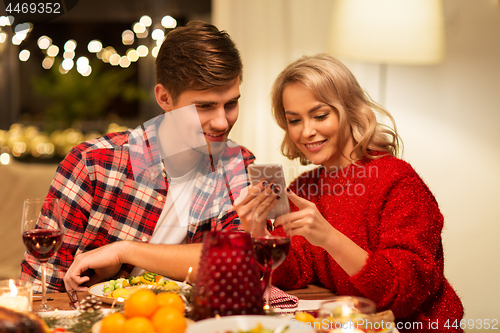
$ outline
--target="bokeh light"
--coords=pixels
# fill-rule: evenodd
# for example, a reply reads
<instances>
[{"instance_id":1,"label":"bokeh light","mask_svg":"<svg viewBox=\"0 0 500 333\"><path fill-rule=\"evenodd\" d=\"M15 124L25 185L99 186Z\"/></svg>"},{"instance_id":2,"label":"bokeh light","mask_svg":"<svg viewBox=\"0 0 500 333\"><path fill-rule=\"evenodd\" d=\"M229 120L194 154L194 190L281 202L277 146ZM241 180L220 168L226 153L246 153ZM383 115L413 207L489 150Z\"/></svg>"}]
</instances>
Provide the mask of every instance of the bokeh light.
<instances>
[{"instance_id":1,"label":"bokeh light","mask_svg":"<svg viewBox=\"0 0 500 333\"><path fill-rule=\"evenodd\" d=\"M56 57L59 52L59 47L58 47L55 45L51 45L47 50L47 55L51 57Z\"/></svg>"},{"instance_id":2,"label":"bokeh light","mask_svg":"<svg viewBox=\"0 0 500 333\"><path fill-rule=\"evenodd\" d=\"M48 69L52 68L52 67L54 63L54 58L50 57L46 57L42 62L42 66L44 69Z\"/></svg>"},{"instance_id":3,"label":"bokeh light","mask_svg":"<svg viewBox=\"0 0 500 333\"><path fill-rule=\"evenodd\" d=\"M177 22L172 16L168 15L166 16L164 16L161 21L161 24L163 27L171 29L176 27L177 26Z\"/></svg>"},{"instance_id":4,"label":"bokeh light","mask_svg":"<svg viewBox=\"0 0 500 333\"><path fill-rule=\"evenodd\" d=\"M23 50L19 53L19 59L22 61L27 61L29 59L30 55L30 51L29 51L25 49Z\"/></svg>"},{"instance_id":5,"label":"bokeh light","mask_svg":"<svg viewBox=\"0 0 500 333\"><path fill-rule=\"evenodd\" d=\"M98 40L93 40L89 42L88 47L89 52L94 53L100 52L102 49L102 43Z\"/></svg>"},{"instance_id":6,"label":"bokeh light","mask_svg":"<svg viewBox=\"0 0 500 333\"><path fill-rule=\"evenodd\" d=\"M137 47L137 54L141 57L146 57L149 52L149 51L148 47L144 45L141 45Z\"/></svg>"},{"instance_id":7,"label":"bokeh light","mask_svg":"<svg viewBox=\"0 0 500 333\"><path fill-rule=\"evenodd\" d=\"M48 37L44 35L45 36L41 36L38 40L37 43L40 49L45 50L52 44L52 40Z\"/></svg>"},{"instance_id":8,"label":"bokeh light","mask_svg":"<svg viewBox=\"0 0 500 333\"><path fill-rule=\"evenodd\" d=\"M134 43L134 35L133 31L129 30L124 30L122 34L122 43L125 45L130 45Z\"/></svg>"},{"instance_id":9,"label":"bokeh light","mask_svg":"<svg viewBox=\"0 0 500 333\"><path fill-rule=\"evenodd\" d=\"M163 40L165 36L165 34L163 30L161 29L155 29L152 33L151 35L152 39L157 40Z\"/></svg>"},{"instance_id":10,"label":"bokeh light","mask_svg":"<svg viewBox=\"0 0 500 333\"><path fill-rule=\"evenodd\" d=\"M71 39L64 44L64 50L70 52L75 50L77 45L76 41Z\"/></svg>"},{"instance_id":11,"label":"bokeh light","mask_svg":"<svg viewBox=\"0 0 500 333\"><path fill-rule=\"evenodd\" d=\"M64 59L62 63L62 68L67 71L71 70L72 69L74 65L74 61L71 59Z\"/></svg>"},{"instance_id":12,"label":"bokeh light","mask_svg":"<svg viewBox=\"0 0 500 333\"><path fill-rule=\"evenodd\" d=\"M145 15L140 18L139 23L146 27L147 27L151 26L152 22L151 16L150 18L148 15Z\"/></svg>"},{"instance_id":13,"label":"bokeh light","mask_svg":"<svg viewBox=\"0 0 500 333\"><path fill-rule=\"evenodd\" d=\"M137 34L140 34L145 32L146 31L146 27L140 23L138 22L136 23L135 23L133 27L133 31Z\"/></svg>"}]
</instances>

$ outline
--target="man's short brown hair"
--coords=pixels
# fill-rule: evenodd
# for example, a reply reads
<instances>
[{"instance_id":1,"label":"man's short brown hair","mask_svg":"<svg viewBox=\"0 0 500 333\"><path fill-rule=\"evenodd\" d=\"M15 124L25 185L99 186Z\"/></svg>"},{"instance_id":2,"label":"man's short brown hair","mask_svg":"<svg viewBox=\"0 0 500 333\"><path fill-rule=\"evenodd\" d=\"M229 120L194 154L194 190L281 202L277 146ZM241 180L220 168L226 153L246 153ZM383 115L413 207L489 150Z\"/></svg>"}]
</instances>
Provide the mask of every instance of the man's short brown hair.
<instances>
[{"instance_id":1,"label":"man's short brown hair","mask_svg":"<svg viewBox=\"0 0 500 333\"><path fill-rule=\"evenodd\" d=\"M177 28L168 33L162 44L155 62L156 83L162 84L170 93L175 104L180 94L187 90L204 90L229 84L238 77L242 80L242 62L239 52L227 32L221 31L213 25L200 21L191 21L186 26Z\"/></svg>"}]
</instances>

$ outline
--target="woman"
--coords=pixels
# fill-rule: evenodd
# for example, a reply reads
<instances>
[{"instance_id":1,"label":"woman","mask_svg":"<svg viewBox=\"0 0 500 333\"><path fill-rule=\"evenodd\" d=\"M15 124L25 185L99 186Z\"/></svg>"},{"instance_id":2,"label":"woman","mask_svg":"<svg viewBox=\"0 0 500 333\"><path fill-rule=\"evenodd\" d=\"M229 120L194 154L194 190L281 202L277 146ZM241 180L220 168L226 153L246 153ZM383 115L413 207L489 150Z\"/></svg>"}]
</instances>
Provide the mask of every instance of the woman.
<instances>
[{"instance_id":1,"label":"woman","mask_svg":"<svg viewBox=\"0 0 500 333\"><path fill-rule=\"evenodd\" d=\"M290 289L303 288L312 283L323 285L339 295L365 296L376 302L378 311L390 309L395 313L399 328L414 327L410 330L400 329L401 332L462 332L459 326L463 313L462 303L443 275L443 251L441 237L443 218L436 201L429 189L409 164L397 158L400 142L391 115L368 97L350 71L339 61L326 55L300 58L285 68L275 81L272 92L273 116L285 133L281 149L283 154L290 159L299 158L302 164L312 163L320 167L303 174L290 185L287 194L292 204L292 212L275 219L275 233L293 236L291 250L284 263L275 271L273 283L281 288ZM266 223L265 217L278 200L273 191L263 191L263 184L249 188L250 195L235 205L246 231L254 223ZM375 112L391 121L394 129L379 123Z\"/></svg>"}]
</instances>

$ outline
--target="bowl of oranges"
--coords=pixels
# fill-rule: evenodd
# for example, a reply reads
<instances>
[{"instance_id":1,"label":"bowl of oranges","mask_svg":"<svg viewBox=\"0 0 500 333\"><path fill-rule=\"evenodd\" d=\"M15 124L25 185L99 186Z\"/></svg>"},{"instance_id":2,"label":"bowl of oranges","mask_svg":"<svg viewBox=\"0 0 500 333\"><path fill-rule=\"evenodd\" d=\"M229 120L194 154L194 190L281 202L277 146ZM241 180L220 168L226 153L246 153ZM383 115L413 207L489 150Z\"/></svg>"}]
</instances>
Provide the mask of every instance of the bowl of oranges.
<instances>
[{"instance_id":1,"label":"bowl of oranges","mask_svg":"<svg viewBox=\"0 0 500 333\"><path fill-rule=\"evenodd\" d=\"M187 320L184 315L185 313L185 306L183 300L178 294L170 292L161 292L157 294L149 289L139 289L130 295L128 299L124 302L123 311L111 313L93 326L92 333L150 333L154 332L159 333L184 333L187 326Z\"/></svg>"}]
</instances>

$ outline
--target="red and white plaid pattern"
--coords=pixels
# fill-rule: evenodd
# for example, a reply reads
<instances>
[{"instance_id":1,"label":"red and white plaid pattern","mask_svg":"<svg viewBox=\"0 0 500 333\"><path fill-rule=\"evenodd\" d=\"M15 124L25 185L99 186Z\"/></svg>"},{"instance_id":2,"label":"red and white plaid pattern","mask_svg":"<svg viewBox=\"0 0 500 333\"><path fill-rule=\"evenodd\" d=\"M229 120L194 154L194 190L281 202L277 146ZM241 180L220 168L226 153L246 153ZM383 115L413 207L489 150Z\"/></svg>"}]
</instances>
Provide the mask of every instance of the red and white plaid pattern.
<instances>
[{"instance_id":1,"label":"red and white plaid pattern","mask_svg":"<svg viewBox=\"0 0 500 333\"><path fill-rule=\"evenodd\" d=\"M66 228L62 247L54 257L49 260L47 271L47 283L48 291L64 291L63 275L73 261L75 253L79 250L85 252L119 240L149 241L163 208L168 189L168 175L158 171L159 167L163 170L154 129L140 127L135 130L109 134L101 138L82 143L74 148L59 165L47 197L55 197L60 199L63 222ZM203 232L221 230L242 231L241 223L235 212L226 213L243 188L247 186L246 167L253 162L255 158L252 153L245 148L229 142L226 150L213 161L208 156L202 161L190 210L191 221L198 221L188 225L188 243L201 242ZM40 291L40 264L34 257L26 253L22 265L21 279L34 281L34 291ZM144 137L144 154L137 155L130 146L142 133ZM122 268L129 273L132 268L129 264ZM150 126L157 126L154 122Z\"/></svg>"},{"instance_id":2,"label":"red and white plaid pattern","mask_svg":"<svg viewBox=\"0 0 500 333\"><path fill-rule=\"evenodd\" d=\"M271 286L270 304L271 308L296 308L298 305L299 300L297 296L291 295L278 288L274 286Z\"/></svg>"}]
</instances>

